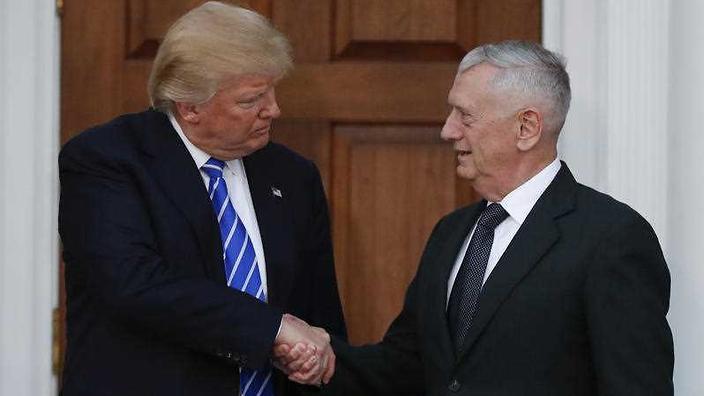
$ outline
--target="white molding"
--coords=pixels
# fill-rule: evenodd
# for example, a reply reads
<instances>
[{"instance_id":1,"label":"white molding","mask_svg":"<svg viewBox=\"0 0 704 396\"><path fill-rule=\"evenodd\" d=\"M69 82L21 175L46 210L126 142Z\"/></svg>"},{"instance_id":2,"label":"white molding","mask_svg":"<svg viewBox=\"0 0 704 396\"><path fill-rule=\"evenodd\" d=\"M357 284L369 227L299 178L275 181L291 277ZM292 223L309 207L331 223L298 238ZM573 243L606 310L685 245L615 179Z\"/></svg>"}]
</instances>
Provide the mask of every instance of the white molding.
<instances>
[{"instance_id":1,"label":"white molding","mask_svg":"<svg viewBox=\"0 0 704 396\"><path fill-rule=\"evenodd\" d=\"M672 276L672 292L670 318L675 342L675 382L677 395L704 395L704 377L701 372L704 365L704 288L704 253L701 227L704 223L704 156L701 151L704 144L701 116L704 112L704 101L700 98L704 88L704 53L701 49L704 38L704 26L701 21L704 10L704 1L672 1L670 34L671 44L669 52L658 55L670 60L670 82L669 103L670 121L668 126L670 174L669 183L668 261Z\"/></svg>"},{"instance_id":2,"label":"white molding","mask_svg":"<svg viewBox=\"0 0 704 396\"><path fill-rule=\"evenodd\" d=\"M667 59L669 16L669 0L606 0L581 2L556 0L545 0L543 15L544 45L560 52L567 58L567 69L570 74L573 94L572 105L561 139L559 148L561 157L567 161L579 181L610 194L632 206L651 222L665 247L667 239L667 111L668 63Z\"/></svg>"},{"instance_id":3,"label":"white molding","mask_svg":"<svg viewBox=\"0 0 704 396\"><path fill-rule=\"evenodd\" d=\"M600 54L604 37L601 33L600 2L588 1L543 0L543 44L549 49L559 52L566 58L568 71L571 79L572 95L571 108L561 135L559 146L560 156L565 159L579 181L598 189L604 190L604 176L601 168L605 151L605 143L603 137L606 113L604 108L602 79L603 71L603 58Z\"/></svg>"},{"instance_id":4,"label":"white molding","mask_svg":"<svg viewBox=\"0 0 704 396\"><path fill-rule=\"evenodd\" d=\"M59 135L58 119L59 97L59 23L54 11L54 0L1 0L0 6L0 137L0 290L0 395L39 396L56 394L56 381L51 369L52 310L57 300L58 242L56 228L58 186L56 164Z\"/></svg>"},{"instance_id":5,"label":"white molding","mask_svg":"<svg viewBox=\"0 0 704 396\"><path fill-rule=\"evenodd\" d=\"M667 209L668 137L667 133L668 77L669 68L667 56L669 41L669 0L615 0L607 2L606 27L608 38L604 49L607 67L605 76L607 116L606 131L606 185L610 194L634 207L652 224L665 248L667 244Z\"/></svg>"}]
</instances>

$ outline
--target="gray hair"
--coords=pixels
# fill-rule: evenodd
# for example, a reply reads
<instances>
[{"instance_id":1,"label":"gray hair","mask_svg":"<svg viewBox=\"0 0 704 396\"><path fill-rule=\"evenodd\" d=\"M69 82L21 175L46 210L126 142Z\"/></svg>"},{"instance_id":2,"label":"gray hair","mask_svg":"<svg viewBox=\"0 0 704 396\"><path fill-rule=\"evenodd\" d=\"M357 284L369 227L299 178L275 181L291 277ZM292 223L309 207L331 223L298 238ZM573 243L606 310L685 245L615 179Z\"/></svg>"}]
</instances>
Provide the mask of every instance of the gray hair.
<instances>
[{"instance_id":1,"label":"gray hair","mask_svg":"<svg viewBox=\"0 0 704 396\"><path fill-rule=\"evenodd\" d=\"M285 36L273 27L265 17L244 8L215 1L209 1L185 14L170 27L159 49L153 64L148 84L148 89L152 106L163 111L171 110L175 102L202 103L210 99L225 80L243 74L262 74L278 77L285 75L292 67L291 47Z\"/></svg>"},{"instance_id":2,"label":"gray hair","mask_svg":"<svg viewBox=\"0 0 704 396\"><path fill-rule=\"evenodd\" d=\"M487 63L500 69L492 81L493 87L521 95L530 99L547 100L550 114L546 114L546 127L557 135L563 126L570 106L571 94L569 76L565 69L565 63L562 56L546 49L537 43L513 40L492 44L486 44L475 48L465 55L459 66L458 75L472 67L482 63Z\"/></svg>"}]
</instances>

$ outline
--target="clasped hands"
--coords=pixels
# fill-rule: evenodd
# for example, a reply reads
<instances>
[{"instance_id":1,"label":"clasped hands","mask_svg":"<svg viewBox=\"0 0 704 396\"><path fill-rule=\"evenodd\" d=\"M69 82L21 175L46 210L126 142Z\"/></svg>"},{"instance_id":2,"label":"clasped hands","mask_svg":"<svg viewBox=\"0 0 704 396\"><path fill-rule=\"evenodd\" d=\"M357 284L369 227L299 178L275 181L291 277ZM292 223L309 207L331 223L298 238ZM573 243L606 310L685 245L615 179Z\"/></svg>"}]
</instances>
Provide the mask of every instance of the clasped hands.
<instances>
[{"instance_id":1,"label":"clasped hands","mask_svg":"<svg viewBox=\"0 0 704 396\"><path fill-rule=\"evenodd\" d=\"M304 321L292 315L284 314L282 320L281 329L275 341L273 351L273 365L286 374L290 380L303 384L316 385L327 384L333 375L335 368L335 356L330 344L330 336L324 329L311 326Z\"/></svg>"}]
</instances>

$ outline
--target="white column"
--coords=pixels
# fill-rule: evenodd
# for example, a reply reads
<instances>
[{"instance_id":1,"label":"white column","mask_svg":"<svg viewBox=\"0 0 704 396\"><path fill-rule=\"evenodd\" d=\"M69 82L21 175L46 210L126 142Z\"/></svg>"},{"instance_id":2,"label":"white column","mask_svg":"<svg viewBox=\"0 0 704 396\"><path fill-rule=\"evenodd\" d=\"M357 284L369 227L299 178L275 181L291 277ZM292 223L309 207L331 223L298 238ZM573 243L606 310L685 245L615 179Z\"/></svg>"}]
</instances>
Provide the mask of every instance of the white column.
<instances>
[{"instance_id":1,"label":"white column","mask_svg":"<svg viewBox=\"0 0 704 396\"><path fill-rule=\"evenodd\" d=\"M58 255L56 225L57 176L56 159L59 136L58 125L58 83L59 31L53 0L0 0L0 396L40 396L56 394L56 381L51 370L51 313L56 302Z\"/></svg>"},{"instance_id":2,"label":"white column","mask_svg":"<svg viewBox=\"0 0 704 396\"><path fill-rule=\"evenodd\" d=\"M704 202L704 129L702 123L704 112L704 73L704 26L701 22L704 11L704 1L672 1L671 50L660 55L669 58L671 70L670 111L670 120L667 130L670 148L668 247L668 256L672 277L671 323L675 341L675 373L676 395L704 395Z\"/></svg>"},{"instance_id":3,"label":"white column","mask_svg":"<svg viewBox=\"0 0 704 396\"><path fill-rule=\"evenodd\" d=\"M573 89L572 107L560 142L560 152L580 181L608 193L632 206L651 222L664 245L667 239L667 137L665 133L667 118L668 63L666 59L669 33L669 0L606 0L582 2L574 1L544 0L544 43L548 48L557 50L565 55Z\"/></svg>"},{"instance_id":4,"label":"white column","mask_svg":"<svg viewBox=\"0 0 704 396\"><path fill-rule=\"evenodd\" d=\"M543 43L546 48L560 53L567 59L567 70L570 75L572 94L571 107L560 138L559 151L561 158L566 160L576 178L581 182L598 189L604 190L605 176L602 171L603 159L606 155L604 140L606 115L605 111L603 78L604 70L603 42L605 36L599 1L579 1L543 0Z\"/></svg>"},{"instance_id":5,"label":"white column","mask_svg":"<svg viewBox=\"0 0 704 396\"><path fill-rule=\"evenodd\" d=\"M629 204L642 214L654 227L663 247L667 249L667 188L668 156L667 143L668 63L667 58L669 39L669 0L612 0L607 2L605 18L608 38L605 42L606 73L604 80L606 91L606 156L605 161L606 189L614 197Z\"/></svg>"}]
</instances>

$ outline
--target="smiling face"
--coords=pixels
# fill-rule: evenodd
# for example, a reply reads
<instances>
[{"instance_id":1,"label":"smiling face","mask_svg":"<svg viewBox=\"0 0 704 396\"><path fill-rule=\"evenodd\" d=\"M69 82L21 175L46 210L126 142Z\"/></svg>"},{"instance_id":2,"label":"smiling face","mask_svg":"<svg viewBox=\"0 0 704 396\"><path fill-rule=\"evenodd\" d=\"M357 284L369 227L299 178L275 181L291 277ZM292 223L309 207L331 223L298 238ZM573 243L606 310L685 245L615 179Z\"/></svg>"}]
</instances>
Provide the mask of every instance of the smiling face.
<instances>
[{"instance_id":1,"label":"smiling face","mask_svg":"<svg viewBox=\"0 0 704 396\"><path fill-rule=\"evenodd\" d=\"M487 64L480 64L470 68L457 76L448 96L451 111L441 132L441 138L452 142L458 158L457 174L473 183L474 189L482 196L493 201L498 201L514 188L514 175L518 169L521 151L517 144L521 127L521 123L516 112L512 111L513 104L503 95L491 86L491 80L499 70L495 67Z\"/></svg>"},{"instance_id":2,"label":"smiling face","mask_svg":"<svg viewBox=\"0 0 704 396\"><path fill-rule=\"evenodd\" d=\"M281 114L276 100L274 87L279 78L262 75L243 75L224 82L211 99L201 104L176 103L176 117L189 140L196 146L212 156L222 160L229 160L246 156L268 144L271 122Z\"/></svg>"}]
</instances>

